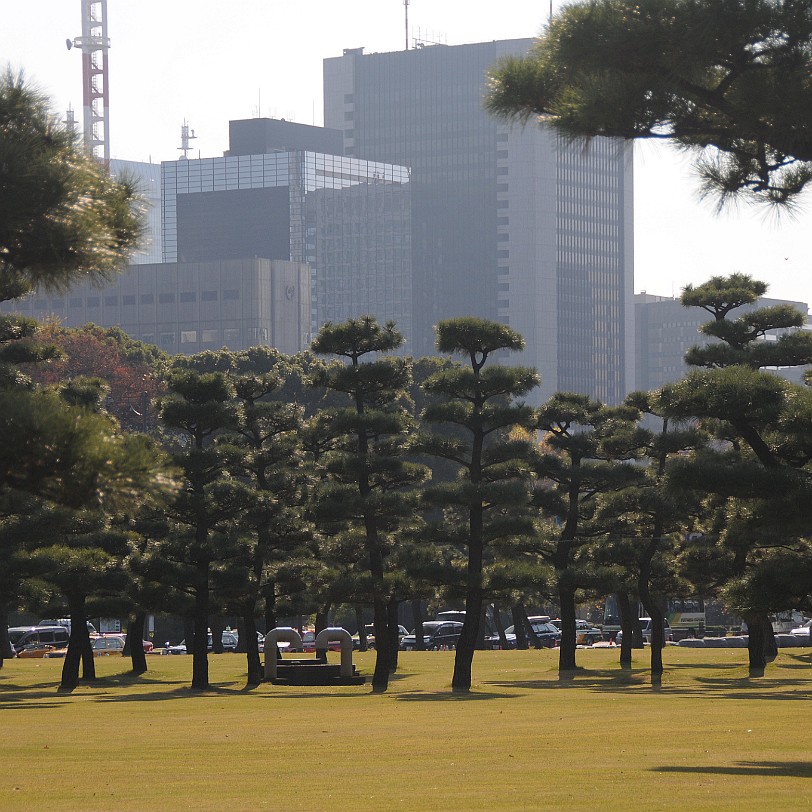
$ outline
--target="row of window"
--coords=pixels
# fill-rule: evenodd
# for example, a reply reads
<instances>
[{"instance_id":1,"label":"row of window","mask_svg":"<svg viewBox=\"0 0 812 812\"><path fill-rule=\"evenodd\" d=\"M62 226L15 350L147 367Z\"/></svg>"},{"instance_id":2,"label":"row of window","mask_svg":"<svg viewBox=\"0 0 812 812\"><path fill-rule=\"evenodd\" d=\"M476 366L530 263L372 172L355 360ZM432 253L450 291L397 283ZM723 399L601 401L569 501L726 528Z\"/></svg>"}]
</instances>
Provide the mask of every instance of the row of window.
<instances>
[{"instance_id":1,"label":"row of window","mask_svg":"<svg viewBox=\"0 0 812 812\"><path fill-rule=\"evenodd\" d=\"M92 308L100 307L103 299L105 307L128 306L135 306L139 301L139 297L134 294L125 294L121 296L115 295L76 297L70 297L67 301L67 306L71 308L87 307ZM66 300L62 298L49 300L39 298L22 300L17 306L21 309L45 310L49 308L60 310L66 308ZM201 302L211 302L221 300L240 300L240 291L236 289L228 289L221 292L214 290L202 291L199 297ZM198 301L198 292L179 292L177 299L182 303L193 303ZM158 293L158 304L172 304L176 302L176 294L172 292ZM151 293L140 294L140 305L155 304L155 295Z\"/></svg>"}]
</instances>

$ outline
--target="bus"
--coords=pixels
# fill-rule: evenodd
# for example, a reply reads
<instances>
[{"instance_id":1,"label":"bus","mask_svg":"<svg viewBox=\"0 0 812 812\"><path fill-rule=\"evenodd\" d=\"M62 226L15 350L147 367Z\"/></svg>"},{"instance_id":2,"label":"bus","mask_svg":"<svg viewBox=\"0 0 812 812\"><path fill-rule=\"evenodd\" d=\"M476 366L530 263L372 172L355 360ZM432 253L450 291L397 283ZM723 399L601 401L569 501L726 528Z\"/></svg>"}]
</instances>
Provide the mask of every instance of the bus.
<instances>
[{"instance_id":1,"label":"bus","mask_svg":"<svg viewBox=\"0 0 812 812\"><path fill-rule=\"evenodd\" d=\"M705 608L703 599L668 599L666 603L665 616L672 631L674 640L680 640L691 636L698 637L704 636L705 628ZM614 638L620 628L619 612L616 597L611 595L606 598L604 614L604 637ZM646 617L647 613L641 603L638 607L638 617Z\"/></svg>"},{"instance_id":2,"label":"bus","mask_svg":"<svg viewBox=\"0 0 812 812\"><path fill-rule=\"evenodd\" d=\"M703 637L705 632L705 608L703 599L669 599L667 602L666 615L675 640L680 640L689 637Z\"/></svg>"}]
</instances>

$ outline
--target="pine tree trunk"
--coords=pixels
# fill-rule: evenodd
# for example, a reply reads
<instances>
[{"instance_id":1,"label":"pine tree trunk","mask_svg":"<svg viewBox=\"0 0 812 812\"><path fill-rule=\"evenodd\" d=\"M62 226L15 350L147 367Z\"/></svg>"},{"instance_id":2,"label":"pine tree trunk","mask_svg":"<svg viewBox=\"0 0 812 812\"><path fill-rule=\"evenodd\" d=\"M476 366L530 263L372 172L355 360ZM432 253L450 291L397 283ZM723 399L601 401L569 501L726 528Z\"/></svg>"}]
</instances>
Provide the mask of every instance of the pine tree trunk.
<instances>
[{"instance_id":1,"label":"pine tree trunk","mask_svg":"<svg viewBox=\"0 0 812 812\"><path fill-rule=\"evenodd\" d=\"M525 631L526 613L522 604L517 604L511 607L511 613L516 641L516 648L520 650L528 650L529 647Z\"/></svg>"},{"instance_id":2,"label":"pine tree trunk","mask_svg":"<svg viewBox=\"0 0 812 812\"><path fill-rule=\"evenodd\" d=\"M146 618L146 612L141 611L137 611L128 624L125 646L125 655L129 653L131 660L131 673L138 674L146 673L148 669L147 664L146 655L143 644L144 634L144 629ZM129 652L126 650L129 645Z\"/></svg>"},{"instance_id":3,"label":"pine tree trunk","mask_svg":"<svg viewBox=\"0 0 812 812\"><path fill-rule=\"evenodd\" d=\"M242 615L238 616L237 621L237 642L236 653L247 653L248 649L247 644L247 632L246 628L245 617L250 613L253 619L253 610L246 608ZM256 623L254 620L254 637L256 637Z\"/></svg>"},{"instance_id":4,"label":"pine tree trunk","mask_svg":"<svg viewBox=\"0 0 812 812\"><path fill-rule=\"evenodd\" d=\"M765 633L762 613L748 612L743 615L748 627L748 642L749 672L751 677L760 677L764 675L767 661L765 654Z\"/></svg>"},{"instance_id":5,"label":"pine tree trunk","mask_svg":"<svg viewBox=\"0 0 812 812\"><path fill-rule=\"evenodd\" d=\"M482 604L482 588L473 589L469 586L466 598L466 615L461 634L456 647L454 670L452 680L452 690L456 692L468 692L471 686L472 678L472 664L477 641Z\"/></svg>"},{"instance_id":6,"label":"pine tree trunk","mask_svg":"<svg viewBox=\"0 0 812 812\"><path fill-rule=\"evenodd\" d=\"M63 692L69 692L77 687L79 680L79 668L82 663L82 678L86 680L95 680L95 663L86 622L85 601L85 595L69 595L68 599L71 622L71 628L68 648L63 665L59 690Z\"/></svg>"},{"instance_id":7,"label":"pine tree trunk","mask_svg":"<svg viewBox=\"0 0 812 812\"><path fill-rule=\"evenodd\" d=\"M224 648L222 639L222 635L225 627L222 616L218 614L210 617L208 626L211 630L212 638L212 654L220 654L224 653Z\"/></svg>"},{"instance_id":8,"label":"pine tree trunk","mask_svg":"<svg viewBox=\"0 0 812 812\"><path fill-rule=\"evenodd\" d=\"M239 639L243 643L243 634L247 658L247 685L259 685L262 681L263 675L263 671L259 653L256 623L253 611L246 611L241 620L242 628ZM271 656L275 656L273 652L270 652Z\"/></svg>"},{"instance_id":9,"label":"pine tree trunk","mask_svg":"<svg viewBox=\"0 0 812 812\"><path fill-rule=\"evenodd\" d=\"M376 594L373 599L374 624L376 660L372 681L372 688L374 692L382 692L387 691L390 671L389 664L388 629L387 607L386 602L382 595Z\"/></svg>"},{"instance_id":10,"label":"pine tree trunk","mask_svg":"<svg viewBox=\"0 0 812 812\"><path fill-rule=\"evenodd\" d=\"M765 659L769 662L774 661L778 654L778 649L774 631L771 623L767 615L763 615L761 620L764 631L764 647Z\"/></svg>"},{"instance_id":11,"label":"pine tree trunk","mask_svg":"<svg viewBox=\"0 0 812 812\"><path fill-rule=\"evenodd\" d=\"M329 602L318 609L315 620L315 633L317 634L329 626L329 613L331 606Z\"/></svg>"},{"instance_id":12,"label":"pine tree trunk","mask_svg":"<svg viewBox=\"0 0 812 812\"><path fill-rule=\"evenodd\" d=\"M354 608L356 624L359 638L359 651L364 652L368 649L366 630L363 618L363 611L361 606L357 605Z\"/></svg>"},{"instance_id":13,"label":"pine tree trunk","mask_svg":"<svg viewBox=\"0 0 812 812\"><path fill-rule=\"evenodd\" d=\"M412 601L412 611L414 622L415 650L424 650L425 646L423 630L423 625L424 619L422 603L418 598Z\"/></svg>"},{"instance_id":14,"label":"pine tree trunk","mask_svg":"<svg viewBox=\"0 0 812 812\"><path fill-rule=\"evenodd\" d=\"M10 640L8 634L8 623L9 613L7 608L4 603L0 608L0 668L1 670L5 659L10 659L12 655L12 650Z\"/></svg>"},{"instance_id":15,"label":"pine tree trunk","mask_svg":"<svg viewBox=\"0 0 812 812\"><path fill-rule=\"evenodd\" d=\"M620 651L620 663L622 668L627 669L631 669L632 665L632 651L634 639L633 632L634 626L637 625L637 618L633 616L632 612L631 603L628 592L624 590L616 594L620 622L622 633Z\"/></svg>"},{"instance_id":16,"label":"pine tree trunk","mask_svg":"<svg viewBox=\"0 0 812 812\"><path fill-rule=\"evenodd\" d=\"M265 600L264 603L264 616L266 633L277 627L276 601L275 586L275 582L270 582L266 587L264 591Z\"/></svg>"},{"instance_id":17,"label":"pine tree trunk","mask_svg":"<svg viewBox=\"0 0 812 812\"><path fill-rule=\"evenodd\" d=\"M208 651L209 601L209 576L210 564L206 561L197 564L194 603L193 671L191 688L195 690L206 690L209 686Z\"/></svg>"},{"instance_id":18,"label":"pine tree trunk","mask_svg":"<svg viewBox=\"0 0 812 812\"><path fill-rule=\"evenodd\" d=\"M561 636L559 658L559 673L577 669L576 656L576 613L575 590L565 583L559 583L558 591L561 615Z\"/></svg>"},{"instance_id":19,"label":"pine tree trunk","mask_svg":"<svg viewBox=\"0 0 812 812\"><path fill-rule=\"evenodd\" d=\"M470 509L470 527L466 585L465 619L457 645L452 683L452 690L459 692L466 692L470 690L472 679L472 664L477 642L483 602L482 577L483 559L483 544L482 540L483 514L481 505L473 505Z\"/></svg>"}]
</instances>

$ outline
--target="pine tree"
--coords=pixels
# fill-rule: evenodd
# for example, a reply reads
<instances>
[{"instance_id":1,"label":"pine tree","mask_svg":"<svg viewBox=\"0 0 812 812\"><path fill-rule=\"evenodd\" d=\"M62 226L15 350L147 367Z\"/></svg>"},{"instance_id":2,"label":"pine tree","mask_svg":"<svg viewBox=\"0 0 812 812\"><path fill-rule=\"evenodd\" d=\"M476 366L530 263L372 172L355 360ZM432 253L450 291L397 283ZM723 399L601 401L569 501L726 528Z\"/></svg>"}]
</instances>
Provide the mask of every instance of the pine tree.
<instances>
[{"instance_id":1,"label":"pine tree","mask_svg":"<svg viewBox=\"0 0 812 812\"><path fill-rule=\"evenodd\" d=\"M577 552L598 529L589 527L596 509L598 495L623 488L640 477L636 468L621 462L637 455L636 439L628 433L637 416L637 410L626 406L609 407L584 395L558 392L538 410L536 426L543 434L544 443L535 462L535 470L538 481L534 496L536 505L547 520L545 556L554 568L562 623L558 670L565 672L576 668L576 595L579 587L588 584L590 560L578 560Z\"/></svg>"},{"instance_id":2,"label":"pine tree","mask_svg":"<svg viewBox=\"0 0 812 812\"><path fill-rule=\"evenodd\" d=\"M413 515L416 496L413 488L427 477L425 467L405 459L412 424L404 403L410 376L409 362L405 359L384 356L403 344L403 338L391 321L381 327L372 316L332 325L328 323L322 327L312 345L313 352L319 355L336 355L346 362L340 366L326 366L315 377L314 384L344 395L344 404L328 409L329 420L323 423L325 430L339 443L323 457L328 480L318 497L317 516L321 521L342 522L346 528L346 541L356 538L362 543L370 574L376 646L376 662L372 682L373 691L386 691L392 664L387 605L391 596L386 577L388 553Z\"/></svg>"},{"instance_id":3,"label":"pine tree","mask_svg":"<svg viewBox=\"0 0 812 812\"><path fill-rule=\"evenodd\" d=\"M812 336L798 329L803 323L803 315L786 306L759 308L731 317L739 307L755 302L767 286L742 274L713 278L698 287L688 286L682 295L683 305L704 307L714 317L701 331L721 341L689 352L689 363L702 366L678 382L664 386L658 399L665 414L681 419L698 418L713 431L717 443L694 458L676 461L668 476L673 486L700 490L726 499L726 521L719 538L722 557L733 578L728 590L748 623L751 674L762 675L766 664L765 650L775 652L767 611L784 609L795 597L777 581L766 591L767 572L790 574L808 562L808 506L812 497L812 391L761 369L768 366L793 366L812 363ZM771 330L786 330L775 342L763 340ZM758 591L747 587L759 583Z\"/></svg>"},{"instance_id":4,"label":"pine tree","mask_svg":"<svg viewBox=\"0 0 812 812\"><path fill-rule=\"evenodd\" d=\"M500 540L530 532L528 512L528 448L525 440L511 440L508 435L513 426L529 426L532 420L532 408L515 400L525 395L538 385L538 376L533 369L486 363L492 355L505 350L518 351L525 345L522 337L507 326L474 317L464 317L439 322L437 326L437 347L440 352L464 357L468 361L439 370L423 382L426 392L437 398L424 409L423 418L426 424L455 427L453 434L442 430L423 438L420 445L423 451L456 464L460 476L454 481L435 485L426 494L431 505L444 508L445 518L442 529L447 542L465 552L464 583L466 617L456 651L452 689L466 693L471 687L473 658L479 635L486 587L484 577L488 551Z\"/></svg>"}]
</instances>

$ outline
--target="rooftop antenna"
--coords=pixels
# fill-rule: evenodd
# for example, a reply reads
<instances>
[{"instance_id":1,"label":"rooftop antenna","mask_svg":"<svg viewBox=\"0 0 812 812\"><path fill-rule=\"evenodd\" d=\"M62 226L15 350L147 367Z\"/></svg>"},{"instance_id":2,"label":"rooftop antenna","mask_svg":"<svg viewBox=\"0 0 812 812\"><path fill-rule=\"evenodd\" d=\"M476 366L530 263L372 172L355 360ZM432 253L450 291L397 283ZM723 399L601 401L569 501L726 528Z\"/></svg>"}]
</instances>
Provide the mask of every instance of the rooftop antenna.
<instances>
[{"instance_id":1,"label":"rooftop antenna","mask_svg":"<svg viewBox=\"0 0 812 812\"><path fill-rule=\"evenodd\" d=\"M189 142L197 138L193 130L190 130L185 118L181 128L181 146L177 148L183 153L181 159L182 160L188 160L188 154L192 149Z\"/></svg>"},{"instance_id":2,"label":"rooftop antenna","mask_svg":"<svg viewBox=\"0 0 812 812\"><path fill-rule=\"evenodd\" d=\"M109 163L110 157L109 134L109 99L107 53L111 43L107 34L107 0L81 0L82 18L82 35L73 39L67 38L66 43L68 50L74 47L81 49L83 72L83 133L85 148L88 153L105 164Z\"/></svg>"},{"instance_id":3,"label":"rooftop antenna","mask_svg":"<svg viewBox=\"0 0 812 812\"><path fill-rule=\"evenodd\" d=\"M65 125L66 131L75 136L77 129L77 122L75 116L75 112L70 104L66 112L66 116L62 123Z\"/></svg>"},{"instance_id":4,"label":"rooftop antenna","mask_svg":"<svg viewBox=\"0 0 812 812\"><path fill-rule=\"evenodd\" d=\"M410 0L403 0L405 19L405 47L407 51L409 48L409 25L408 14L409 4Z\"/></svg>"}]
</instances>

